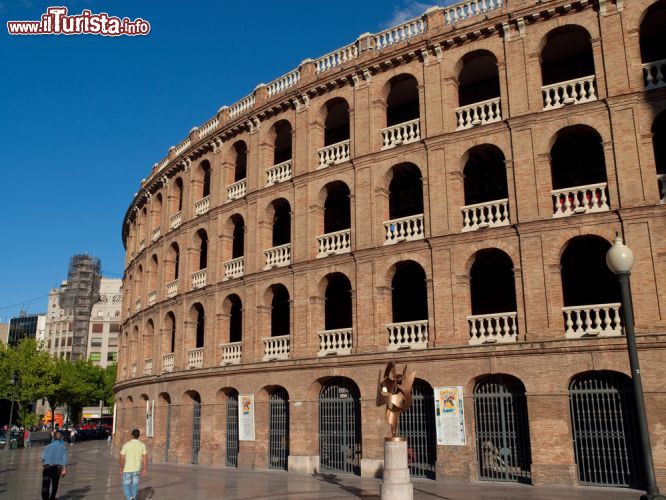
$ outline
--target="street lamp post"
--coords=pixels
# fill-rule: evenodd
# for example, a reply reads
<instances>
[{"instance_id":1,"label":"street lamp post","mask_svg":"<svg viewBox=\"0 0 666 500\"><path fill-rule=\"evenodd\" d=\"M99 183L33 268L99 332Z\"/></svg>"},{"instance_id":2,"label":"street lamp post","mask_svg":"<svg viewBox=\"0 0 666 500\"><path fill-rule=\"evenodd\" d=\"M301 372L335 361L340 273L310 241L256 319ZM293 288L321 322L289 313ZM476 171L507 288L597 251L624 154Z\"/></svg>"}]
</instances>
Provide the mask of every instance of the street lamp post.
<instances>
[{"instance_id":1,"label":"street lamp post","mask_svg":"<svg viewBox=\"0 0 666 500\"><path fill-rule=\"evenodd\" d=\"M633 310L630 287L630 276L634 261L633 253L629 247L624 244L622 238L617 234L613 244L606 254L606 262L611 271L617 275L620 286L622 307L624 314L624 326L629 358L636 407L642 448L642 459L647 481L647 493L640 498L649 500L662 499L666 498L660 494L656 479L646 413L639 362L635 338Z\"/></svg>"},{"instance_id":2,"label":"street lamp post","mask_svg":"<svg viewBox=\"0 0 666 500\"><path fill-rule=\"evenodd\" d=\"M10 413L6 436L5 446L5 450L9 451L11 447L11 431L13 415L14 398L15 388L17 384L18 380L18 376L16 372L14 372L11 377L10 382L12 386L12 398L10 398Z\"/></svg>"}]
</instances>

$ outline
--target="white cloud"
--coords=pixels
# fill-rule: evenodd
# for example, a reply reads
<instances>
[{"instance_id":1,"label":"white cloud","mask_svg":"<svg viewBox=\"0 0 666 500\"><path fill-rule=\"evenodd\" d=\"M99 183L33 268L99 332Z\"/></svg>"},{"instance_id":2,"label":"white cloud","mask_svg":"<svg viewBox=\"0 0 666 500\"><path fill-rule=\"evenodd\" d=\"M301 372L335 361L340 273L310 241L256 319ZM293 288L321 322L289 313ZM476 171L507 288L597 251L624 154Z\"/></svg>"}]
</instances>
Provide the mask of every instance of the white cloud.
<instances>
[{"instance_id":1,"label":"white cloud","mask_svg":"<svg viewBox=\"0 0 666 500\"><path fill-rule=\"evenodd\" d=\"M385 22L386 27L390 27L398 25L404 22L415 18L421 15L431 7L436 6L436 4L420 2L421 1L411 1L413 2L408 2L403 5L395 7L391 18Z\"/></svg>"}]
</instances>

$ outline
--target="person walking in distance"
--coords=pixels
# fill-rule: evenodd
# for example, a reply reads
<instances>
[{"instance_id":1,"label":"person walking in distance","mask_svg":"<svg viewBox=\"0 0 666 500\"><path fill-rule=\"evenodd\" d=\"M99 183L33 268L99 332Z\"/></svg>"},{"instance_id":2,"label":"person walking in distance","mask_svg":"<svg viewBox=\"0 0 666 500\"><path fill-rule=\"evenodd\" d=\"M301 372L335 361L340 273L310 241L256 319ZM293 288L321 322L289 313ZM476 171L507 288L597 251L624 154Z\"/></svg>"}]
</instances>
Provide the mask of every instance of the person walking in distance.
<instances>
[{"instance_id":1,"label":"person walking in distance","mask_svg":"<svg viewBox=\"0 0 666 500\"><path fill-rule=\"evenodd\" d=\"M44 450L42 456L43 465L42 484L42 500L55 500L60 478L66 475L66 469L68 457L67 454L67 449L64 444L62 432L56 431L54 434L54 439Z\"/></svg>"},{"instance_id":2,"label":"person walking in distance","mask_svg":"<svg viewBox=\"0 0 666 500\"><path fill-rule=\"evenodd\" d=\"M147 473L147 453L145 444L139 441L140 431L135 428L131 433L132 439L123 445L120 454L120 471L122 474L122 480L124 493L127 500L135 500L138 493L139 481L139 477L145 477Z\"/></svg>"}]
</instances>

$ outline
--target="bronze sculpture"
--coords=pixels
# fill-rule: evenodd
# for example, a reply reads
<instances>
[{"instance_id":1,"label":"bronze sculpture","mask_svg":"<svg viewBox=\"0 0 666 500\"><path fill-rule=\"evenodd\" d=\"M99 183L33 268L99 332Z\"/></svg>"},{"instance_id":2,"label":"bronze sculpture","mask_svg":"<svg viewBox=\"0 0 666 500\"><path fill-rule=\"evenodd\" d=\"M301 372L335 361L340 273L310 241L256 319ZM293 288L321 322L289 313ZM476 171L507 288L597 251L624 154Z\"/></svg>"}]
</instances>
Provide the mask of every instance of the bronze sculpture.
<instances>
[{"instance_id":1,"label":"bronze sculpture","mask_svg":"<svg viewBox=\"0 0 666 500\"><path fill-rule=\"evenodd\" d=\"M391 429L391 434L393 439L397 438L398 423L400 414L408 409L412 403L412 386L414 381L415 375L414 371L408 373L406 364L402 373L397 373L394 362L389 362L385 368L383 378L380 370L379 375L376 403L377 406L386 405L386 417Z\"/></svg>"}]
</instances>

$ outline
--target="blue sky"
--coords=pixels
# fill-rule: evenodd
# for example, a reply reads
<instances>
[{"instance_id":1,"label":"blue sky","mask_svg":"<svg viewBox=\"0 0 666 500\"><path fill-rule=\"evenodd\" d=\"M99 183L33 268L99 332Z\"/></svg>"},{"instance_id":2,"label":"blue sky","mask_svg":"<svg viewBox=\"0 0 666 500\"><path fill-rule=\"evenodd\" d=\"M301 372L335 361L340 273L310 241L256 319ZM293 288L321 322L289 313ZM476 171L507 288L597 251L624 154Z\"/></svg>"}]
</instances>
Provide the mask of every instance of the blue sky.
<instances>
[{"instance_id":1,"label":"blue sky","mask_svg":"<svg viewBox=\"0 0 666 500\"><path fill-rule=\"evenodd\" d=\"M24 308L31 312L45 311L47 291L65 279L69 256L83 251L100 256L105 276L122 277L124 252L120 235L123 216L141 180L170 147L183 139L191 128L208 120L224 103L228 105L251 92L258 83L269 81L296 67L304 58L314 58L352 41L365 32L375 32L424 12L432 4L428 2L372 0L323 2L301 1L250 1L88 0L0 0L0 52L4 61L0 83L0 210L3 215L0 242L0 321L4 322ZM6 20L38 20L50 5L65 5L71 14L86 9L132 19L139 17L152 23L149 37L55 36L9 36L6 31Z\"/></svg>"}]
</instances>

